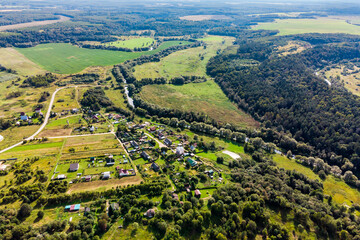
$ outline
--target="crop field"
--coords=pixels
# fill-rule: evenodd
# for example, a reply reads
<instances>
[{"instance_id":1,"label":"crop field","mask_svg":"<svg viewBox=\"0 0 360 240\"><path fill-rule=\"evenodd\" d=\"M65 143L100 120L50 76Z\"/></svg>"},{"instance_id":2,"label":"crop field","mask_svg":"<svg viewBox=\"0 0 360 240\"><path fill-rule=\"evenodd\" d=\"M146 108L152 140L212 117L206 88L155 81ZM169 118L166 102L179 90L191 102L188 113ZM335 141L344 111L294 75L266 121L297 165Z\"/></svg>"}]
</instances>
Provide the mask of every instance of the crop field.
<instances>
[{"instance_id":1,"label":"crop field","mask_svg":"<svg viewBox=\"0 0 360 240\"><path fill-rule=\"evenodd\" d=\"M18 73L19 74L24 76L27 75L34 75L41 74L45 72L46 71L38 66L38 65L31 61L18 51L12 48L0 48L0 64L6 67L17 71Z\"/></svg>"},{"instance_id":2,"label":"crop field","mask_svg":"<svg viewBox=\"0 0 360 240\"><path fill-rule=\"evenodd\" d=\"M277 164L281 168L288 170L295 170L302 173L308 177L312 179L322 181L324 188L324 194L331 195L336 203L341 204L345 203L350 206L354 203L358 203L360 200L360 192L346 184L343 180L337 179L334 176L328 175L324 181L320 180L319 176L314 173L311 169L304 166L298 163L283 156L278 155L274 155L273 159Z\"/></svg>"},{"instance_id":3,"label":"crop field","mask_svg":"<svg viewBox=\"0 0 360 240\"><path fill-rule=\"evenodd\" d=\"M107 43L103 45L110 46L112 46L126 48L132 49L136 48L147 47L151 46L155 41L153 38L146 37L134 38L128 38L121 39L118 41Z\"/></svg>"},{"instance_id":4,"label":"crop field","mask_svg":"<svg viewBox=\"0 0 360 240\"><path fill-rule=\"evenodd\" d=\"M188 75L197 76L206 76L206 65L210 58L216 55L216 53L219 49L223 50L231 46L234 39L229 37L224 37L212 36L198 40L201 40L207 43L206 50L204 47L200 47L189 49L187 49L173 53L166 57L161 59L160 62L151 62L136 66L135 69L134 76L139 80L143 78L151 78L162 77L171 78L183 75L190 76Z\"/></svg>"},{"instance_id":5,"label":"crop field","mask_svg":"<svg viewBox=\"0 0 360 240\"><path fill-rule=\"evenodd\" d=\"M161 106L189 111L197 111L202 112L220 122L229 122L238 126L247 127L257 127L258 123L248 115L237 108L225 95L217 84L212 80L208 80L207 82L201 83L193 83L177 86L168 84L166 85L151 85L145 86L141 92L141 98L147 101Z\"/></svg>"},{"instance_id":6,"label":"crop field","mask_svg":"<svg viewBox=\"0 0 360 240\"><path fill-rule=\"evenodd\" d=\"M348 23L344 20L327 18L318 18L316 19L285 19L277 20L273 22L268 22L260 23L252 27L255 30L261 29L268 30L278 30L280 31L279 35L287 35L309 33L337 33L356 34L360 34L360 26L353 25Z\"/></svg>"},{"instance_id":7,"label":"crop field","mask_svg":"<svg viewBox=\"0 0 360 240\"><path fill-rule=\"evenodd\" d=\"M0 31L4 31L8 30L19 29L30 27L47 25L56 23L61 22L67 21L71 18L63 16L62 16L60 16L60 18L56 20L52 20L36 21L24 23L9 25L5 25L0 27Z\"/></svg>"},{"instance_id":8,"label":"crop field","mask_svg":"<svg viewBox=\"0 0 360 240\"><path fill-rule=\"evenodd\" d=\"M67 43L54 43L37 45L37 46L29 48L16 48L17 51L44 69L51 72L65 74L77 73L89 66L107 66L121 63L127 60L136 58L142 55L151 55L171 46L182 44L187 44L187 42L175 41L168 41L159 46L160 47L152 51L140 52L126 52L105 50L80 48Z\"/></svg>"}]
</instances>

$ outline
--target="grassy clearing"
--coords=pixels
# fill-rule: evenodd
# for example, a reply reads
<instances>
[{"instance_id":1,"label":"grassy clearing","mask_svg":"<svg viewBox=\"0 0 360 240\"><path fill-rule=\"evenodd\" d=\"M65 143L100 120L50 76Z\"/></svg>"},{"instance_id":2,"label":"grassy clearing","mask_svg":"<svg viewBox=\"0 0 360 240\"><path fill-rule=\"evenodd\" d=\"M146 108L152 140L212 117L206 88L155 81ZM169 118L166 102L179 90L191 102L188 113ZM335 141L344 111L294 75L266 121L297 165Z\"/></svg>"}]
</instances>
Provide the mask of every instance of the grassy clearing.
<instances>
[{"instance_id":1,"label":"grassy clearing","mask_svg":"<svg viewBox=\"0 0 360 240\"><path fill-rule=\"evenodd\" d=\"M56 73L69 74L79 72L89 66L105 66L118 64L127 60L136 58L142 55L151 55L171 46L182 44L186 44L186 42L174 41L164 42L159 48L152 51L140 52L124 52L104 50L80 48L67 43L60 43L42 44L35 47L27 48L19 48L16 50L27 57L27 58L36 63L44 69Z\"/></svg>"},{"instance_id":2,"label":"grassy clearing","mask_svg":"<svg viewBox=\"0 0 360 240\"><path fill-rule=\"evenodd\" d=\"M19 74L24 76L28 75L32 75L41 74L45 72L45 70L44 70L38 66L38 65L31 61L18 51L12 48L0 48L0 61L2 66L16 70Z\"/></svg>"},{"instance_id":3,"label":"grassy clearing","mask_svg":"<svg viewBox=\"0 0 360 240\"><path fill-rule=\"evenodd\" d=\"M355 95L360 96L360 74L356 71L359 71L360 69L357 67L355 65L353 70L346 69L346 74L344 74L343 75L345 66L343 65L339 65L339 66L328 69L321 71L321 73L323 73L327 79L333 79L337 81L343 82L345 88L351 92Z\"/></svg>"},{"instance_id":4,"label":"grassy clearing","mask_svg":"<svg viewBox=\"0 0 360 240\"><path fill-rule=\"evenodd\" d=\"M112 188L116 188L118 186L126 186L136 184L140 184L142 180L142 178L138 175L134 176L132 176L119 179L112 179L101 181L96 181L79 183L71 185L70 189L66 192L69 194L70 193L74 193L88 191L95 191L93 190L100 191L104 191Z\"/></svg>"},{"instance_id":5,"label":"grassy clearing","mask_svg":"<svg viewBox=\"0 0 360 240\"><path fill-rule=\"evenodd\" d=\"M76 116L72 116L61 118L56 120L52 120L46 125L46 129L52 130L53 129L60 129L71 128L77 127L83 124L85 125L86 124L84 120L82 119L81 115L74 115Z\"/></svg>"},{"instance_id":6,"label":"grassy clearing","mask_svg":"<svg viewBox=\"0 0 360 240\"><path fill-rule=\"evenodd\" d=\"M123 95L120 90L110 89L106 90L105 89L106 96L118 107L119 107L126 109L127 107L127 103L126 105L125 100L123 96Z\"/></svg>"},{"instance_id":7,"label":"grassy clearing","mask_svg":"<svg viewBox=\"0 0 360 240\"><path fill-rule=\"evenodd\" d=\"M4 138L4 140L0 142L0 149L3 149L19 142L23 140L23 138L25 138L31 136L34 132L35 134L36 130L40 127L37 125L31 125L33 126L16 127L7 129L7 130L0 132L0 133ZM0 154L0 159L2 155L3 154Z\"/></svg>"},{"instance_id":8,"label":"grassy clearing","mask_svg":"<svg viewBox=\"0 0 360 240\"><path fill-rule=\"evenodd\" d=\"M147 37L143 37L135 38L125 37L127 38L123 38L118 41L107 43L103 45L110 46L112 46L126 48L132 49L136 48L147 47L151 46L155 41L153 38Z\"/></svg>"},{"instance_id":9,"label":"grassy clearing","mask_svg":"<svg viewBox=\"0 0 360 240\"><path fill-rule=\"evenodd\" d=\"M273 22L260 23L257 25L253 26L253 29L258 30L258 29L273 30L278 30L280 31L279 35L304 34L302 33L337 33L356 34L360 34L360 27L348 23L344 20L327 18L319 18L315 19L279 19Z\"/></svg>"},{"instance_id":10,"label":"grassy clearing","mask_svg":"<svg viewBox=\"0 0 360 240\"><path fill-rule=\"evenodd\" d=\"M54 106L52 110L55 112L60 112L64 110L69 110L75 108L79 108L80 106L78 102L77 96L79 95L77 93L78 89L76 88L66 88L61 90L57 93L54 104Z\"/></svg>"},{"instance_id":11,"label":"grassy clearing","mask_svg":"<svg viewBox=\"0 0 360 240\"><path fill-rule=\"evenodd\" d=\"M171 78L183 75L206 76L206 65L210 58L216 55L216 53L219 49L223 50L231 46L234 39L229 37L210 36L199 40L201 40L207 43L206 49L203 47L188 49L180 51L173 53L157 62L146 63L146 64L136 66L135 69L134 76L139 80L143 78L151 78L162 77Z\"/></svg>"},{"instance_id":12,"label":"grassy clearing","mask_svg":"<svg viewBox=\"0 0 360 240\"><path fill-rule=\"evenodd\" d=\"M346 184L343 180L338 179L333 176L329 175L323 182L324 190L324 194L332 196L334 201L339 204L346 204L350 206L354 203L360 202L360 192ZM302 173L312 179L321 181L318 175L317 175L310 169L298 163L283 156L278 155L274 155L273 158L279 167L288 170L295 170Z\"/></svg>"},{"instance_id":13,"label":"grassy clearing","mask_svg":"<svg viewBox=\"0 0 360 240\"><path fill-rule=\"evenodd\" d=\"M216 83L209 79L207 82L201 83L193 83L180 86L170 85L151 85L145 86L141 92L141 98L147 101L161 106L189 111L196 111L205 113L216 120L222 122L227 122L244 127L257 127L258 123L252 118L237 108L225 95Z\"/></svg>"}]
</instances>

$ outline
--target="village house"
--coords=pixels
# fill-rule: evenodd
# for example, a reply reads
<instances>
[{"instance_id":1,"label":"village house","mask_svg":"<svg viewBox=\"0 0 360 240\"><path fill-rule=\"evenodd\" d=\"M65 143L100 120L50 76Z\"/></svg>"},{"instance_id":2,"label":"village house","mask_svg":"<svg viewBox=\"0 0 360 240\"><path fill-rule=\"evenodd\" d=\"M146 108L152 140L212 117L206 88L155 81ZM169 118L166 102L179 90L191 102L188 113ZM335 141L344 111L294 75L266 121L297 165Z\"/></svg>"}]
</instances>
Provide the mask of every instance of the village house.
<instances>
[{"instance_id":1,"label":"village house","mask_svg":"<svg viewBox=\"0 0 360 240\"><path fill-rule=\"evenodd\" d=\"M139 146L137 142L132 140L133 141L130 141L131 146L136 149L139 147Z\"/></svg>"},{"instance_id":2,"label":"village house","mask_svg":"<svg viewBox=\"0 0 360 240\"><path fill-rule=\"evenodd\" d=\"M187 162L189 163L191 167L193 167L197 165L197 162L191 158L187 158Z\"/></svg>"},{"instance_id":3,"label":"village house","mask_svg":"<svg viewBox=\"0 0 360 240\"><path fill-rule=\"evenodd\" d=\"M81 206L80 204L76 204L72 205L69 205L65 206L65 211L69 211L71 212L75 211L79 211Z\"/></svg>"},{"instance_id":4,"label":"village house","mask_svg":"<svg viewBox=\"0 0 360 240\"><path fill-rule=\"evenodd\" d=\"M28 116L23 112L21 112L20 115L20 119L23 121L27 121L28 120Z\"/></svg>"},{"instance_id":5,"label":"village house","mask_svg":"<svg viewBox=\"0 0 360 240\"><path fill-rule=\"evenodd\" d=\"M145 151L142 151L140 155L143 159L148 160L152 159L151 158Z\"/></svg>"},{"instance_id":6,"label":"village house","mask_svg":"<svg viewBox=\"0 0 360 240\"><path fill-rule=\"evenodd\" d=\"M102 180L106 180L110 178L110 172L103 172L101 178Z\"/></svg>"},{"instance_id":7,"label":"village house","mask_svg":"<svg viewBox=\"0 0 360 240\"><path fill-rule=\"evenodd\" d=\"M168 146L169 148L172 144L172 141L170 139L166 138L164 141L164 144Z\"/></svg>"},{"instance_id":8,"label":"village house","mask_svg":"<svg viewBox=\"0 0 360 240\"><path fill-rule=\"evenodd\" d=\"M61 174L57 176L57 179L60 180L66 179L66 175L62 174Z\"/></svg>"},{"instance_id":9,"label":"village house","mask_svg":"<svg viewBox=\"0 0 360 240\"><path fill-rule=\"evenodd\" d=\"M130 175L129 174L128 170L124 169L120 169L119 172L119 176L122 177Z\"/></svg>"},{"instance_id":10,"label":"village house","mask_svg":"<svg viewBox=\"0 0 360 240\"><path fill-rule=\"evenodd\" d=\"M176 149L176 155L178 156L182 156L183 155L185 151L182 145L180 143Z\"/></svg>"},{"instance_id":11,"label":"village house","mask_svg":"<svg viewBox=\"0 0 360 240\"><path fill-rule=\"evenodd\" d=\"M79 167L79 163L72 163L71 165L70 163L69 172L71 172L78 171Z\"/></svg>"},{"instance_id":12,"label":"village house","mask_svg":"<svg viewBox=\"0 0 360 240\"><path fill-rule=\"evenodd\" d=\"M156 172L158 172L160 169L159 165L154 162L151 164L151 168Z\"/></svg>"},{"instance_id":13,"label":"village house","mask_svg":"<svg viewBox=\"0 0 360 240\"><path fill-rule=\"evenodd\" d=\"M195 197L200 198L201 197L201 193L197 188L195 191Z\"/></svg>"}]
</instances>

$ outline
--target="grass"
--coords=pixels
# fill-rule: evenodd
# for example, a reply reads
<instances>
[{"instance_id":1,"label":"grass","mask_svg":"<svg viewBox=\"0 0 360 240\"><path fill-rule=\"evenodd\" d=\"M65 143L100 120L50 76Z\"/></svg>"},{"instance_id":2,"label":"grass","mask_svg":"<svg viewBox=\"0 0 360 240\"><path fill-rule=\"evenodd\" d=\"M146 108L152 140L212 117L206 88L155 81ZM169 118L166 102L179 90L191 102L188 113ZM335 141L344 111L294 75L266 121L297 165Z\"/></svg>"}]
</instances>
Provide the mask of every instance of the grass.
<instances>
[{"instance_id":1,"label":"grass","mask_svg":"<svg viewBox=\"0 0 360 240\"><path fill-rule=\"evenodd\" d=\"M12 48L0 48L0 59L1 65L6 66L4 67L10 68L17 71L18 73L19 74L24 76L28 75L32 75L41 74L45 72L45 70L44 70L38 66L38 65L31 61L18 51Z\"/></svg>"},{"instance_id":2,"label":"grass","mask_svg":"<svg viewBox=\"0 0 360 240\"><path fill-rule=\"evenodd\" d=\"M136 58L142 55L151 55L171 46L182 44L186 44L188 42L174 41L164 42L159 48L152 51L140 52L124 52L104 50L79 48L70 44L62 43L54 43L37 45L37 46L29 48L17 48L16 50L44 69L51 72L63 74L67 74L79 72L84 69L90 66L107 66L121 63L127 60Z\"/></svg>"},{"instance_id":3,"label":"grass","mask_svg":"<svg viewBox=\"0 0 360 240\"><path fill-rule=\"evenodd\" d=\"M201 40L207 43L206 50L204 47L200 47L189 49L187 49L173 53L166 57L161 59L160 62L152 62L137 66L133 69L135 69L134 76L139 80L143 78L151 78L162 77L171 78L183 75L206 76L206 65L210 58L216 55L218 49L223 50L231 46L234 39L229 37L210 36L199 40Z\"/></svg>"},{"instance_id":4,"label":"grass","mask_svg":"<svg viewBox=\"0 0 360 240\"><path fill-rule=\"evenodd\" d=\"M23 138L31 136L32 134L36 132L36 130L40 127L37 125L31 125L33 126L16 127L10 128L4 131L0 132L0 133L4 138L4 140L0 142L0 149L3 149L10 146L23 140ZM2 154L0 154L0 158L2 158Z\"/></svg>"},{"instance_id":5,"label":"grass","mask_svg":"<svg viewBox=\"0 0 360 240\"><path fill-rule=\"evenodd\" d=\"M343 73L345 66L343 65L338 65L338 66L328 69L326 69L322 71L327 79L331 79L331 78L336 80L338 75L340 78L340 82L344 81L343 82L345 88L355 95L360 96L360 74L356 72L360 70L358 67L354 66L354 70L350 70L348 69L345 71L349 74L344 75Z\"/></svg>"},{"instance_id":6,"label":"grass","mask_svg":"<svg viewBox=\"0 0 360 240\"><path fill-rule=\"evenodd\" d=\"M81 115L77 115L73 116L70 115L69 117L66 117L55 120L52 120L46 125L46 129L65 129L69 122L69 128L73 128L82 125L78 123L80 120L83 125L87 125L86 124L84 120L83 121Z\"/></svg>"},{"instance_id":7,"label":"grass","mask_svg":"<svg viewBox=\"0 0 360 240\"><path fill-rule=\"evenodd\" d=\"M148 102L150 102L161 106L189 111L193 111L202 112L214 119L221 122L228 122L241 127L255 127L259 125L254 119L240 110L232 103L230 101L222 91L218 85L212 80L208 80L207 82L186 84L181 86L169 85L171 84L163 85L151 85L145 86L141 92L141 98Z\"/></svg>"},{"instance_id":8,"label":"grass","mask_svg":"<svg viewBox=\"0 0 360 240\"><path fill-rule=\"evenodd\" d=\"M280 31L279 35L290 35L294 34L315 33L338 33L355 34L360 35L360 27L355 25L350 24L343 20L327 18L318 18L316 19L279 19L273 22L260 23L252 27L252 28L256 30L260 29L269 30L278 30Z\"/></svg>"},{"instance_id":9,"label":"grass","mask_svg":"<svg viewBox=\"0 0 360 240\"><path fill-rule=\"evenodd\" d=\"M153 38L147 37L141 37L139 38L127 38L117 41L104 44L104 45L108 46L112 46L126 48L132 49L136 48L147 47L152 45L155 41Z\"/></svg>"},{"instance_id":10,"label":"grass","mask_svg":"<svg viewBox=\"0 0 360 240\"><path fill-rule=\"evenodd\" d=\"M346 184L342 179L338 179L331 175L328 175L326 179L322 181L324 188L324 194L331 196L336 203L341 204L346 204L350 206L354 203L360 202L360 192ZM295 170L302 173L312 179L321 181L318 175L315 174L311 169L304 166L294 161L289 159L284 156L278 155L273 155L273 159L277 164L281 168L288 170Z\"/></svg>"},{"instance_id":11,"label":"grass","mask_svg":"<svg viewBox=\"0 0 360 240\"><path fill-rule=\"evenodd\" d=\"M77 93L78 89L76 88L67 88L60 90L57 94L53 105L54 105L53 109L51 109L55 112L60 112L64 110L69 110L75 108L80 108L77 97L78 95Z\"/></svg>"}]
</instances>

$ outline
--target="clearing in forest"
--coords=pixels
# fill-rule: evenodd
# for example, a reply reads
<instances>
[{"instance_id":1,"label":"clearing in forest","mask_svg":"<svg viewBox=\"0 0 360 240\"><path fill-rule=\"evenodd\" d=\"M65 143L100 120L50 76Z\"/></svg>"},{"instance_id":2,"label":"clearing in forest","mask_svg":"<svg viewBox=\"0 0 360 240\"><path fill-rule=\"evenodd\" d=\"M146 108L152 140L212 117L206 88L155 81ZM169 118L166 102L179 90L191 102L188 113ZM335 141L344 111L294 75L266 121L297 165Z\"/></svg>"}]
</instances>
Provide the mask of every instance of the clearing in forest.
<instances>
[{"instance_id":1,"label":"clearing in forest","mask_svg":"<svg viewBox=\"0 0 360 240\"><path fill-rule=\"evenodd\" d=\"M153 38L147 37L134 38L126 37L127 38L122 38L117 41L104 44L106 46L111 46L125 48L133 49L136 48L142 48L151 46L155 41Z\"/></svg>"},{"instance_id":2,"label":"clearing in forest","mask_svg":"<svg viewBox=\"0 0 360 240\"><path fill-rule=\"evenodd\" d=\"M250 116L240 110L232 103L230 101L222 91L218 85L212 80L208 80L207 82L201 83L193 83L177 86L168 84L164 85L148 85L143 87L141 93L141 98L148 102L164 107L179 109L186 111L195 111L204 113L216 120L222 122L228 122L240 127L257 127L258 123Z\"/></svg>"},{"instance_id":3,"label":"clearing in forest","mask_svg":"<svg viewBox=\"0 0 360 240\"><path fill-rule=\"evenodd\" d=\"M353 25L348 23L344 20L327 18L319 18L315 19L279 19L272 22L268 22L260 23L252 27L253 29L257 30L261 29L268 30L279 30L280 33L277 35L290 35L294 34L315 33L337 33L356 34L360 35L360 26Z\"/></svg>"},{"instance_id":4,"label":"clearing in forest","mask_svg":"<svg viewBox=\"0 0 360 240\"><path fill-rule=\"evenodd\" d=\"M189 49L187 49L173 53L168 56L161 59L160 62L151 62L136 66L135 69L134 75L139 81L143 78L151 78L162 77L171 78L179 76L206 76L206 65L210 58L214 56L219 52L233 45L234 38L228 37L211 36L206 38L198 39L203 41L208 45L205 47L200 47Z\"/></svg>"}]
</instances>

